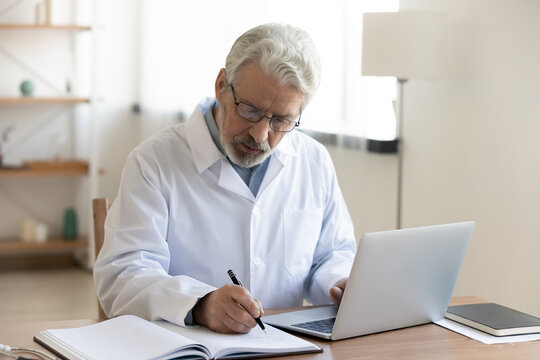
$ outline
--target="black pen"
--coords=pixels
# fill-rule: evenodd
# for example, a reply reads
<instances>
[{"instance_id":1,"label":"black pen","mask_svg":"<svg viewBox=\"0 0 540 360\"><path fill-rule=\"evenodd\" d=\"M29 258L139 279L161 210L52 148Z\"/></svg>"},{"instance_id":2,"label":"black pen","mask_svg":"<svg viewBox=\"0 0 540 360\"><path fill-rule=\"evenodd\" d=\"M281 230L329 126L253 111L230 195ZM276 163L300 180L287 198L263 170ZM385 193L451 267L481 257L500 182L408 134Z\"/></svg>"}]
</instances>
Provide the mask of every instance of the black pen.
<instances>
[{"instance_id":1,"label":"black pen","mask_svg":"<svg viewBox=\"0 0 540 360\"><path fill-rule=\"evenodd\" d=\"M232 281L235 285L240 285L238 286L244 287L240 281L236 276L233 271L229 269L228 271L228 275L229 275ZM255 320L261 329L266 333L268 333L267 332L263 323L260 319L260 317L256 317Z\"/></svg>"}]
</instances>

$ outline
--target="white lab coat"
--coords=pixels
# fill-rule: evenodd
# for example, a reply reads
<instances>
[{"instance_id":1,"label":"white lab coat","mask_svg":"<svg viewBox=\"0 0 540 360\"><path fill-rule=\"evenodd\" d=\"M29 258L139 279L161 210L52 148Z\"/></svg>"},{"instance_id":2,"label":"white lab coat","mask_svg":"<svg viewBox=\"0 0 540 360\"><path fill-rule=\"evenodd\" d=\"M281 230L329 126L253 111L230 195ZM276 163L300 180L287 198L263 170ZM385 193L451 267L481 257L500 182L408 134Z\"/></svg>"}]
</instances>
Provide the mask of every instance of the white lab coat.
<instances>
[{"instance_id":1,"label":"white lab coat","mask_svg":"<svg viewBox=\"0 0 540 360\"><path fill-rule=\"evenodd\" d=\"M275 150L256 198L213 142L202 114L214 99L206 99L195 110L186 123L169 127L139 145L129 156L124 170L118 195L111 208L105 224L105 242L93 270L97 293L104 310L110 317L130 313L149 319L163 319L182 325L186 315L200 297L215 289L231 282L226 270L232 269L255 298L259 299L265 308L302 305L304 297L315 304L330 303L329 289L339 279L348 276L356 247L352 223L337 182L332 162L325 148L304 134L294 131L286 135Z\"/></svg>"}]
</instances>

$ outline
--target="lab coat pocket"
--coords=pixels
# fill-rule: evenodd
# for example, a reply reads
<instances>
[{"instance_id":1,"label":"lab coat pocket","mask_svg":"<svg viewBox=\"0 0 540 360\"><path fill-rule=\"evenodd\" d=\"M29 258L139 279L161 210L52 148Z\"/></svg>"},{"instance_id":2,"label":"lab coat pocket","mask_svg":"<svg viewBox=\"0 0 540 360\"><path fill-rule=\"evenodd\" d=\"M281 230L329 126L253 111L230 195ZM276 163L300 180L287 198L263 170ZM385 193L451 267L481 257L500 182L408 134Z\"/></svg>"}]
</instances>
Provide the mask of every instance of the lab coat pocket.
<instances>
[{"instance_id":1,"label":"lab coat pocket","mask_svg":"<svg viewBox=\"0 0 540 360\"><path fill-rule=\"evenodd\" d=\"M313 255L318 241L322 224L323 211L322 208L311 208L307 209L284 209L284 266L292 276L306 276L312 264Z\"/></svg>"}]
</instances>

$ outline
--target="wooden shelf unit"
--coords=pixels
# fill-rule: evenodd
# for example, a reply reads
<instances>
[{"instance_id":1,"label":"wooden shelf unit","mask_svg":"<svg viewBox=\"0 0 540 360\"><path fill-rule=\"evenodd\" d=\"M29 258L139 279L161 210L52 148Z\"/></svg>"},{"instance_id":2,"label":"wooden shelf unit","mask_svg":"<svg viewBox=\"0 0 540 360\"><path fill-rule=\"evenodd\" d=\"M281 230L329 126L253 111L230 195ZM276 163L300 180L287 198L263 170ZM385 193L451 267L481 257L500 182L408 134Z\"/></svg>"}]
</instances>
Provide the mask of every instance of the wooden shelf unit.
<instances>
[{"instance_id":1,"label":"wooden shelf unit","mask_svg":"<svg viewBox=\"0 0 540 360\"><path fill-rule=\"evenodd\" d=\"M76 239L65 239L60 236L51 236L48 240L43 243L37 243L33 242L29 243L23 242L18 238L8 238L0 239L0 256L19 254L29 255L32 254L59 253L71 253L77 250L88 248L88 240L86 236L81 236Z\"/></svg>"},{"instance_id":2,"label":"wooden shelf unit","mask_svg":"<svg viewBox=\"0 0 540 360\"><path fill-rule=\"evenodd\" d=\"M91 30L91 26L85 26L70 24L57 25L49 24L0 24L0 30L52 30L75 31L87 31Z\"/></svg>"},{"instance_id":3,"label":"wooden shelf unit","mask_svg":"<svg viewBox=\"0 0 540 360\"><path fill-rule=\"evenodd\" d=\"M0 270L14 269L46 265L50 266L71 264L86 265L93 263L89 259L83 260L90 252L90 246L91 240L87 234L76 239L64 239L60 236L50 236L45 243L24 243L17 236L9 236L0 238ZM31 166L26 163L19 167L0 167L0 179L37 178L51 176L88 176L93 181L92 172L89 171L89 161L73 161L73 163L56 164L52 160L50 166ZM40 32L44 37L43 41L47 41L47 37L71 36L71 51L74 51L75 38L81 35L86 36L86 32L91 33L94 27L70 23L64 24L46 24L16 23L0 23L0 37L6 36L20 32ZM66 94L39 96L10 96L6 94L0 96L0 105L4 107L27 107L57 105L64 105L93 104L93 97L83 97ZM95 50L95 42L91 42L86 45ZM91 124L91 114L87 118ZM87 194L91 198L93 194Z\"/></svg>"},{"instance_id":4,"label":"wooden shelf unit","mask_svg":"<svg viewBox=\"0 0 540 360\"><path fill-rule=\"evenodd\" d=\"M70 97L0 97L0 104L71 104L86 103L90 103L90 98Z\"/></svg>"}]
</instances>

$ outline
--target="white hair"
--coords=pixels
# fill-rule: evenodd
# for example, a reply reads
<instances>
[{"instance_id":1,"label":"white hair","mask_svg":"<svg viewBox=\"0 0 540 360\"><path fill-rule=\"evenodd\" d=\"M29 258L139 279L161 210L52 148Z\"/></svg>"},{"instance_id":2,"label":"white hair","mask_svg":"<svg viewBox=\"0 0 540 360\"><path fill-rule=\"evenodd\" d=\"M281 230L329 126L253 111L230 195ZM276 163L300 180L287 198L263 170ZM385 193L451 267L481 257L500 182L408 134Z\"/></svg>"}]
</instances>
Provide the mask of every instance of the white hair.
<instances>
[{"instance_id":1,"label":"white hair","mask_svg":"<svg viewBox=\"0 0 540 360\"><path fill-rule=\"evenodd\" d=\"M270 23L261 25L247 31L235 41L226 59L225 68L227 79L231 84L235 82L244 65L251 62L258 64L264 73L274 75L281 85L293 85L304 93L303 107L307 106L320 84L320 59L314 43L308 33L303 30L293 26L285 24Z\"/></svg>"}]
</instances>

